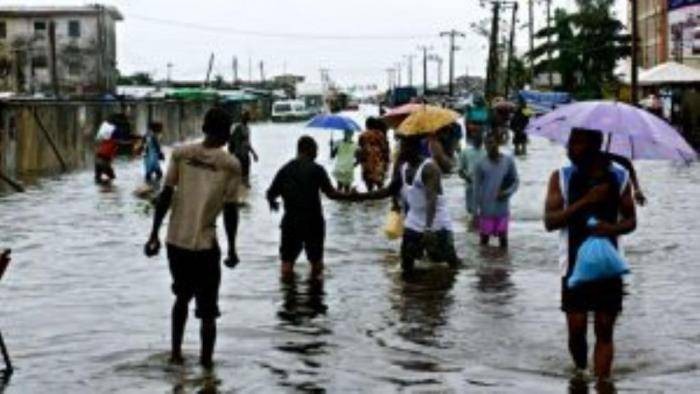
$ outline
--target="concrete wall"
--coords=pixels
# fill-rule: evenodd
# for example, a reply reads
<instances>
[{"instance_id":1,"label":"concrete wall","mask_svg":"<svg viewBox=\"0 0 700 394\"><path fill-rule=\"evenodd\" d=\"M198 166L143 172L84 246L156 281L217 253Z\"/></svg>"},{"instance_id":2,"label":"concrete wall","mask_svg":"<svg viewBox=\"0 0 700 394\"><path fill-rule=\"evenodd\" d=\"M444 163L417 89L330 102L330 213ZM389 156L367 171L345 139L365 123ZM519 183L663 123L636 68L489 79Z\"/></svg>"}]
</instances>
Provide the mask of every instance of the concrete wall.
<instances>
[{"instance_id":1,"label":"concrete wall","mask_svg":"<svg viewBox=\"0 0 700 394\"><path fill-rule=\"evenodd\" d=\"M183 140L199 134L204 113L211 107L211 103L164 101L138 101L106 103L102 102L0 102L0 171L13 177L31 176L61 172L61 165L49 142L48 135L70 170L92 165L94 154L94 137L101 122L112 113L125 112L130 120L134 133L143 134L149 120L162 122L164 126L163 138L164 144ZM47 131L42 130L41 123Z\"/></svg>"}]
</instances>

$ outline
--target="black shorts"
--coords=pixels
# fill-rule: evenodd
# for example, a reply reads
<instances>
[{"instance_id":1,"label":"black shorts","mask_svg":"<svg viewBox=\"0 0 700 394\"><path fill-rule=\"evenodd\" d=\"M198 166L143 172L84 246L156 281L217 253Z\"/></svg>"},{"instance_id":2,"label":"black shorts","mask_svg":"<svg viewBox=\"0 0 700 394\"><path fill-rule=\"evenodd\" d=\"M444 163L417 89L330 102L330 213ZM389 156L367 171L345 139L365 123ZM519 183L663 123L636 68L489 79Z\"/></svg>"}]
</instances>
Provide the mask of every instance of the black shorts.
<instances>
[{"instance_id":1,"label":"black shorts","mask_svg":"<svg viewBox=\"0 0 700 394\"><path fill-rule=\"evenodd\" d=\"M561 310L565 312L587 312L596 311L618 313L622 311L623 291L623 282L621 278L611 279L586 283L573 288L568 288L566 283L567 279L563 278L562 283Z\"/></svg>"},{"instance_id":2,"label":"black shorts","mask_svg":"<svg viewBox=\"0 0 700 394\"><path fill-rule=\"evenodd\" d=\"M312 263L322 263L324 255L325 229L325 223L321 221L316 223L295 223L297 224L284 223L281 227L281 234L280 257L283 262L295 263L303 249L305 252L308 260Z\"/></svg>"},{"instance_id":3,"label":"black shorts","mask_svg":"<svg viewBox=\"0 0 700 394\"><path fill-rule=\"evenodd\" d=\"M401 248L401 257L403 262L411 264L418 259L422 259L427 254L430 260L436 262L441 262L456 263L458 259L455 249L453 233L447 230L443 230L435 232L436 237L434 245L426 245L423 233L414 231L409 229L405 229L402 239Z\"/></svg>"},{"instance_id":4,"label":"black shorts","mask_svg":"<svg viewBox=\"0 0 700 394\"><path fill-rule=\"evenodd\" d=\"M208 250L194 251L184 249L171 245L167 245L167 251L169 262L169 266L173 282L171 291L179 298L184 298L188 302L194 297L196 305L195 316L201 319L219 318L218 298L221 279L221 253L218 246Z\"/></svg>"},{"instance_id":5,"label":"black shorts","mask_svg":"<svg viewBox=\"0 0 700 394\"><path fill-rule=\"evenodd\" d=\"M246 178L249 176L251 163L249 154L241 155L235 154L236 158L238 159L241 166L241 172L243 177Z\"/></svg>"}]
</instances>

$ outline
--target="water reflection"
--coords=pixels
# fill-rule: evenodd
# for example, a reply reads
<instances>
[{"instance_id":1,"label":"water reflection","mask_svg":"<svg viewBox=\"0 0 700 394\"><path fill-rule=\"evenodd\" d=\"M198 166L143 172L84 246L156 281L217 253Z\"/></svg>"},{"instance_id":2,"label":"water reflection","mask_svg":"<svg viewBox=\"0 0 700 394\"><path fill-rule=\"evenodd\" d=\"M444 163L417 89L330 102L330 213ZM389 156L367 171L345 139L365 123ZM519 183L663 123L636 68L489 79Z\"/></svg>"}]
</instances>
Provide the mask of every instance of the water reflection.
<instances>
[{"instance_id":1,"label":"water reflection","mask_svg":"<svg viewBox=\"0 0 700 394\"><path fill-rule=\"evenodd\" d=\"M395 275L393 283L392 298L393 307L398 313L402 325L399 329L398 334L408 341L419 344L429 346L441 347L439 329L447 324L448 312L454 300L451 291L456 280L457 270L451 269L442 264L434 264L424 269L417 268L413 274L409 276Z\"/></svg>"},{"instance_id":2,"label":"water reflection","mask_svg":"<svg viewBox=\"0 0 700 394\"><path fill-rule=\"evenodd\" d=\"M299 278L296 274L287 280L281 281L281 291L283 295L283 301L278 316L283 323L299 326L320 315L325 315L328 308L324 301L324 281L321 279L310 279L306 281L305 288L300 289L299 283Z\"/></svg>"}]
</instances>

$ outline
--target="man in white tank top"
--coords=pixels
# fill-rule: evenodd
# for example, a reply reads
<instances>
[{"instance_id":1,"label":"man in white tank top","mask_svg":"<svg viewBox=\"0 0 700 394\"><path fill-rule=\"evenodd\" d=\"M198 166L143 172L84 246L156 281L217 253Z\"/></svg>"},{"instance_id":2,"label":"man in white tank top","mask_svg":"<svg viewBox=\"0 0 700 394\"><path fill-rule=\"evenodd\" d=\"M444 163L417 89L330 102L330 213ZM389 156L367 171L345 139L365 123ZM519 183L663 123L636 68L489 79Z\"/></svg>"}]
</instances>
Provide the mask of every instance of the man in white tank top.
<instances>
[{"instance_id":1,"label":"man in white tank top","mask_svg":"<svg viewBox=\"0 0 700 394\"><path fill-rule=\"evenodd\" d=\"M357 200L366 200L387 198L401 194L405 216L405 228L401 248L402 268L406 276L411 273L417 260L427 254L430 260L437 262L446 262L455 268L460 262L455 251L453 239L451 219L449 213L441 182L442 173L439 167L432 159L423 157L420 153L421 149L421 139L417 137L409 137L401 140L401 159L397 165L391 182L388 187L377 191L353 196Z\"/></svg>"}]
</instances>

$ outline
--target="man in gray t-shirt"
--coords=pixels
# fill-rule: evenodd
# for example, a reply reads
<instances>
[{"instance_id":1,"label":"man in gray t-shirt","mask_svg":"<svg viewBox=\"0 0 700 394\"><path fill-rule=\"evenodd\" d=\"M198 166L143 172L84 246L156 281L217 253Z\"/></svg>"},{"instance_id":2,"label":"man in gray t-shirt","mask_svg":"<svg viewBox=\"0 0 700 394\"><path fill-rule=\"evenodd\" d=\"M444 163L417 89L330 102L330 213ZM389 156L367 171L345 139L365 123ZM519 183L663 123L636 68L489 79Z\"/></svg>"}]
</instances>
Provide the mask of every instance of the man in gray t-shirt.
<instances>
[{"instance_id":1,"label":"man in gray t-shirt","mask_svg":"<svg viewBox=\"0 0 700 394\"><path fill-rule=\"evenodd\" d=\"M508 228L510 216L510 199L519 187L519 181L515 163L512 157L501 153L499 149L500 141L497 133L490 133L486 139L487 156L476 165L474 176L474 184L477 215L479 219L479 229L482 245L487 245L491 236L499 238L501 248L507 248L508 242Z\"/></svg>"}]
</instances>

